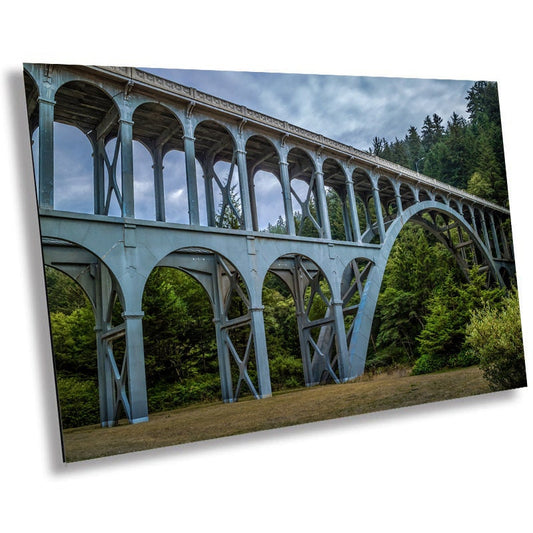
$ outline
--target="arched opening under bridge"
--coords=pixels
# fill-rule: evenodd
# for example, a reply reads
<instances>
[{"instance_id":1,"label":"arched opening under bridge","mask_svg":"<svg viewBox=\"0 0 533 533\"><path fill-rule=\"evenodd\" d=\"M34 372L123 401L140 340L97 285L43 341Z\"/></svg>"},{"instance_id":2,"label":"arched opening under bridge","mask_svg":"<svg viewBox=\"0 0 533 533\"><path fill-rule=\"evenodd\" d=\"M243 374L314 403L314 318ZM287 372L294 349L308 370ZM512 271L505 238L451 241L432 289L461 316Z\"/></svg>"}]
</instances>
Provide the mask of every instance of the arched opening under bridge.
<instances>
[{"instance_id":1,"label":"arched opening under bridge","mask_svg":"<svg viewBox=\"0 0 533 533\"><path fill-rule=\"evenodd\" d=\"M402 227L399 221L392 234L387 236L389 250L381 281L379 273L372 281L380 283L379 297L375 293L376 307L371 329L365 368L367 372L408 368L416 373L425 373L451 367L468 366L476 362L465 343L465 331L473 310L482 307L485 302L496 301L503 296L502 278L480 240L466 221L448 207L422 210L411 209L409 221Z\"/></svg>"},{"instance_id":2,"label":"arched opening under bridge","mask_svg":"<svg viewBox=\"0 0 533 533\"><path fill-rule=\"evenodd\" d=\"M174 368L166 401L178 403L179 398L172 400L173 389L178 392L190 384L197 397L190 393L187 403L209 399L221 398L225 402L237 401L242 396L251 395L259 399L262 393L256 365L256 341L253 323L253 313L247 287L241 274L230 261L218 253L204 248L181 248L171 253L161 260L150 276L145 288L143 308L150 309L147 323L149 339L145 343L148 360L156 364L163 354L167 361L166 365ZM160 338L166 338L164 352L157 347ZM163 311L167 305L170 313Z\"/></svg>"}]
</instances>

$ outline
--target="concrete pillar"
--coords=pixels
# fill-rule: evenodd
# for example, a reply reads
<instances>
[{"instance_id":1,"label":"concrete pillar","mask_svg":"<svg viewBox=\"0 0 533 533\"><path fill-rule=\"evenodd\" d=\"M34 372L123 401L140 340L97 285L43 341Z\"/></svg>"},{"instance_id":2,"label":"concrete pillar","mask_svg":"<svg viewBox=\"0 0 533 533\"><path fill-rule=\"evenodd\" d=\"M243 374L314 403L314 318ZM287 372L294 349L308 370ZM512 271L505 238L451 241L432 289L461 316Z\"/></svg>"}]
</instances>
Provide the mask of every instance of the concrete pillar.
<instances>
[{"instance_id":1,"label":"concrete pillar","mask_svg":"<svg viewBox=\"0 0 533 533\"><path fill-rule=\"evenodd\" d=\"M272 393L266 339L263 314L264 306L252 306L249 310L251 314L251 326L253 334L253 338L255 355L258 386L258 391L260 398L270 397Z\"/></svg>"},{"instance_id":2,"label":"concrete pillar","mask_svg":"<svg viewBox=\"0 0 533 533\"><path fill-rule=\"evenodd\" d=\"M480 234L479 233L477 226L477 223L475 217L475 211L473 207L469 205L468 207L468 211L469 210L472 222L472 226L476 234Z\"/></svg>"},{"instance_id":3,"label":"concrete pillar","mask_svg":"<svg viewBox=\"0 0 533 533\"><path fill-rule=\"evenodd\" d=\"M126 351L128 375L128 384L129 400L131 412L131 423L143 422L148 420L148 408L145 369L143 332L142 323L144 312L140 311L136 313L123 313L125 326Z\"/></svg>"},{"instance_id":4,"label":"concrete pillar","mask_svg":"<svg viewBox=\"0 0 533 533\"><path fill-rule=\"evenodd\" d=\"M385 229L380 198L379 194L379 190L377 186L373 185L372 187L372 191L374 202L377 220L378 228L381 243L385 242Z\"/></svg>"},{"instance_id":5,"label":"concrete pillar","mask_svg":"<svg viewBox=\"0 0 533 533\"><path fill-rule=\"evenodd\" d=\"M289 235L296 235L295 225L293 213L292 198L290 184L290 180L288 168L288 161L280 159L279 165L280 167L280 176L282 189L284 208L286 221L287 231Z\"/></svg>"},{"instance_id":6,"label":"concrete pillar","mask_svg":"<svg viewBox=\"0 0 533 533\"><path fill-rule=\"evenodd\" d=\"M55 101L40 97L38 98L39 110L39 206L48 209L53 209L54 205L54 111Z\"/></svg>"},{"instance_id":7,"label":"concrete pillar","mask_svg":"<svg viewBox=\"0 0 533 533\"><path fill-rule=\"evenodd\" d=\"M493 239L495 250L496 258L502 258L501 251L499 244L499 240L495 225L493 214L494 213L489 213L490 222Z\"/></svg>"},{"instance_id":8,"label":"concrete pillar","mask_svg":"<svg viewBox=\"0 0 533 533\"><path fill-rule=\"evenodd\" d=\"M334 318L335 338L338 360L338 377L341 382L348 380L350 377L350 365L344 321L343 304L342 300L336 299L332 301L331 307Z\"/></svg>"},{"instance_id":9,"label":"concrete pillar","mask_svg":"<svg viewBox=\"0 0 533 533\"><path fill-rule=\"evenodd\" d=\"M216 226L216 214L214 202L213 185L213 177L214 171L213 166L213 162L212 158L202 163L202 167L203 171L206 203L207 219L207 224L212 227Z\"/></svg>"},{"instance_id":10,"label":"concrete pillar","mask_svg":"<svg viewBox=\"0 0 533 533\"><path fill-rule=\"evenodd\" d=\"M107 321L108 309L112 294L112 285L110 277L102 263L99 263L96 270L95 281L96 287L95 294L96 298L95 305L95 325L97 356L98 382L101 427L110 427L114 425L113 384L113 376L112 369L107 356L107 342L102 339L102 335L110 326Z\"/></svg>"},{"instance_id":11,"label":"concrete pillar","mask_svg":"<svg viewBox=\"0 0 533 533\"><path fill-rule=\"evenodd\" d=\"M317 208L320 219L322 229L322 233L321 237L327 239L331 239L331 232L329 219L327 205L326 193L324 184L323 173L320 171L315 171L315 183L317 198Z\"/></svg>"},{"instance_id":12,"label":"concrete pillar","mask_svg":"<svg viewBox=\"0 0 533 533\"><path fill-rule=\"evenodd\" d=\"M93 167L94 189L94 214L104 214L105 198L106 191L105 190L105 184L104 175L105 171L104 162L104 156L105 146L103 136L94 142L93 157Z\"/></svg>"},{"instance_id":13,"label":"concrete pillar","mask_svg":"<svg viewBox=\"0 0 533 533\"><path fill-rule=\"evenodd\" d=\"M231 372L230 354L227 342L227 337L228 333L223 328L223 321L225 317L224 304L225 299L224 288L221 269L216 258L212 264L212 272L211 270L213 292L212 295L214 317L213 322L215 326L215 330L220 379L221 381L221 389L222 399L225 403L229 403L233 402L233 382Z\"/></svg>"},{"instance_id":14,"label":"concrete pillar","mask_svg":"<svg viewBox=\"0 0 533 533\"><path fill-rule=\"evenodd\" d=\"M255 194L254 173L251 172L251 169L247 169L248 183L248 188L250 196L250 202L252 221L252 227L254 231L259 231L258 217L256 196Z\"/></svg>"},{"instance_id":15,"label":"concrete pillar","mask_svg":"<svg viewBox=\"0 0 533 533\"><path fill-rule=\"evenodd\" d=\"M246 152L241 146L236 150L237 160L237 164L239 176L240 192L242 213L244 224L244 229L251 231L253 230L253 224L251 210L250 194L248 181L246 159Z\"/></svg>"},{"instance_id":16,"label":"concrete pillar","mask_svg":"<svg viewBox=\"0 0 533 533\"><path fill-rule=\"evenodd\" d=\"M480 211L481 222L482 228L483 238L485 245L487 249L491 255L492 257L492 252L491 245L488 233L486 222L483 211Z\"/></svg>"},{"instance_id":17,"label":"concrete pillar","mask_svg":"<svg viewBox=\"0 0 533 533\"><path fill-rule=\"evenodd\" d=\"M200 225L199 214L199 207L197 183L196 172L196 166L194 137L187 135L183 135L184 145L187 189L189 216L189 221L191 225Z\"/></svg>"},{"instance_id":18,"label":"concrete pillar","mask_svg":"<svg viewBox=\"0 0 533 533\"><path fill-rule=\"evenodd\" d=\"M504 258L507 259L512 259L510 247L508 241L502 224L500 223L498 227L500 231L500 235L502 240Z\"/></svg>"},{"instance_id":19,"label":"concrete pillar","mask_svg":"<svg viewBox=\"0 0 533 533\"><path fill-rule=\"evenodd\" d=\"M355 242L361 242L361 233L358 214L357 211L357 206L353 183L352 179L348 177L346 180L346 187L348 203L348 207L350 216L352 222L353 234L354 232L353 238Z\"/></svg>"},{"instance_id":20,"label":"concrete pillar","mask_svg":"<svg viewBox=\"0 0 533 533\"><path fill-rule=\"evenodd\" d=\"M155 205L156 221L166 221L165 204L164 193L163 170L164 170L163 161L162 146L160 145L155 148L153 155L153 161L154 181Z\"/></svg>"},{"instance_id":21,"label":"concrete pillar","mask_svg":"<svg viewBox=\"0 0 533 533\"><path fill-rule=\"evenodd\" d=\"M400 192L398 187L396 190L395 188L395 198L396 202L397 210L398 215L401 215L403 212L403 206L401 197Z\"/></svg>"},{"instance_id":22,"label":"concrete pillar","mask_svg":"<svg viewBox=\"0 0 533 533\"><path fill-rule=\"evenodd\" d=\"M134 188L133 165L133 122L125 119L119 119L121 151L122 188L122 216L134 218Z\"/></svg>"}]
</instances>

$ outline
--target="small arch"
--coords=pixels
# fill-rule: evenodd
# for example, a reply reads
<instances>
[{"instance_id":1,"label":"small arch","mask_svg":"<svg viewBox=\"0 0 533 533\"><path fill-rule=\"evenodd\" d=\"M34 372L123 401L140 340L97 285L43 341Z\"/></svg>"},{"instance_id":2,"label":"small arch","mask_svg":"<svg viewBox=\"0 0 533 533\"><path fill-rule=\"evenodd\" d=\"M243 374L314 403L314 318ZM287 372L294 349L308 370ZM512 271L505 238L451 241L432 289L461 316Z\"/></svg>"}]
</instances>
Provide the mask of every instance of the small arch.
<instances>
[{"instance_id":1,"label":"small arch","mask_svg":"<svg viewBox=\"0 0 533 533\"><path fill-rule=\"evenodd\" d=\"M54 121L75 126L88 135L92 133L95 139L98 134L104 135L106 143L110 138L117 136L118 128L118 119L120 115L117 105L110 94L104 89L92 83L85 81L68 81L59 86L55 94Z\"/></svg>"},{"instance_id":2,"label":"small arch","mask_svg":"<svg viewBox=\"0 0 533 533\"><path fill-rule=\"evenodd\" d=\"M163 158L164 179L163 180L165 212L165 221L174 223L189 224L188 203L188 195L185 165L185 156L183 151L173 149L166 152ZM199 203L204 208L201 212L205 212L205 201L200 201L200 195L205 199L205 192L203 187L198 187ZM198 181L198 170L201 166L197 164L197 183ZM205 223L205 214L201 218Z\"/></svg>"},{"instance_id":3,"label":"small arch","mask_svg":"<svg viewBox=\"0 0 533 533\"><path fill-rule=\"evenodd\" d=\"M379 195L382 206L382 210L384 218L384 222L386 223L396 217L398 213L398 208L396 198L394 181L389 178L384 176L380 176L377 183L379 191Z\"/></svg>"},{"instance_id":4,"label":"small arch","mask_svg":"<svg viewBox=\"0 0 533 533\"><path fill-rule=\"evenodd\" d=\"M342 165L336 160L332 158L328 158L323 162L322 169L326 191L326 198L328 209L328 215L332 239L344 241L349 240L354 242L350 210L348 204L348 197L346 189L346 173Z\"/></svg>"},{"instance_id":5,"label":"small arch","mask_svg":"<svg viewBox=\"0 0 533 533\"><path fill-rule=\"evenodd\" d=\"M331 308L332 300L332 293L331 286L324 271L311 259L301 254L284 254L274 261L267 270L283 282L292 295L297 318L300 352L305 383L309 385L325 382L331 380L339 383L338 355L336 350L334 316Z\"/></svg>"},{"instance_id":6,"label":"small arch","mask_svg":"<svg viewBox=\"0 0 533 533\"><path fill-rule=\"evenodd\" d=\"M254 231L267 230L276 233L288 233L282 187L280 179L279 156L278 150L268 138L258 135L251 135L248 139L245 147L248 172L248 178L250 186L250 193L253 227Z\"/></svg>"},{"instance_id":7,"label":"small arch","mask_svg":"<svg viewBox=\"0 0 533 533\"><path fill-rule=\"evenodd\" d=\"M449 207L458 213L462 213L462 210L460 205L458 201L452 198L449 202Z\"/></svg>"},{"instance_id":8,"label":"small arch","mask_svg":"<svg viewBox=\"0 0 533 533\"><path fill-rule=\"evenodd\" d=\"M432 199L429 192L428 191L424 189L420 189L419 192L419 202L430 201L432 201Z\"/></svg>"},{"instance_id":9,"label":"small arch","mask_svg":"<svg viewBox=\"0 0 533 533\"><path fill-rule=\"evenodd\" d=\"M183 247L168 254L159 261L156 266L178 268L196 279L204 288L209 296L211 302L216 330L217 350L223 401L236 401L240 394L242 387L247 385L254 396L258 397L258 384L256 380L256 372L255 351L253 339L253 331L250 312L251 308L250 292L246 280L236 266L222 255L207 248L193 247Z\"/></svg>"},{"instance_id":10,"label":"small arch","mask_svg":"<svg viewBox=\"0 0 533 533\"><path fill-rule=\"evenodd\" d=\"M169 190L166 178L169 174L169 168L165 173L163 162L167 154L172 151L183 152L184 148L183 136L184 132L183 126L179 118L167 107L159 103L145 102L137 106L132 114L133 127L135 203L136 209L136 217L151 220L166 220L167 190L174 200L183 191L183 187L178 187L176 191ZM170 168L177 171L178 177L184 176L185 165L183 160L180 169ZM138 148L139 144L146 148L146 152ZM188 191L185 184L185 203ZM175 182L172 175L168 181ZM175 211L170 218L175 220ZM179 222L187 223L189 219L183 220ZM183 210L186 214L188 209Z\"/></svg>"},{"instance_id":11,"label":"small arch","mask_svg":"<svg viewBox=\"0 0 533 533\"><path fill-rule=\"evenodd\" d=\"M363 169L358 167L353 172L354 191L359 201L357 204L362 209L358 210L360 227L362 234L362 240L365 242L376 242L376 238L379 242L379 234L377 228L377 217L374 204L373 193L374 184L367 172Z\"/></svg>"},{"instance_id":12,"label":"small arch","mask_svg":"<svg viewBox=\"0 0 533 533\"><path fill-rule=\"evenodd\" d=\"M310 237L320 237L322 229L322 223L318 206L318 197L314 177L317 169L315 163L307 151L300 148L292 148L287 155L288 169L291 189L293 209L295 210L295 219L296 231L298 235Z\"/></svg>"},{"instance_id":13,"label":"small arch","mask_svg":"<svg viewBox=\"0 0 533 533\"><path fill-rule=\"evenodd\" d=\"M416 193L413 187L409 184L401 182L399 189L403 210L408 208L416 203Z\"/></svg>"},{"instance_id":14,"label":"small arch","mask_svg":"<svg viewBox=\"0 0 533 533\"><path fill-rule=\"evenodd\" d=\"M93 160L93 147L88 137L78 127L54 122L54 209L82 213L94 214L94 183Z\"/></svg>"},{"instance_id":15,"label":"small arch","mask_svg":"<svg viewBox=\"0 0 533 533\"><path fill-rule=\"evenodd\" d=\"M58 88L55 94L54 119L54 154L56 159L54 167L54 184L55 208L101 214L106 194L105 178L109 181L109 167L105 165L101 146L107 144L118 135L118 125L119 111L114 101L104 89L85 81L67 81ZM90 143L86 142L74 131L73 126L83 133ZM74 196L84 196L83 208ZM82 151L84 160L76 155L73 161L69 159ZM92 200L92 207L88 206Z\"/></svg>"},{"instance_id":16,"label":"small arch","mask_svg":"<svg viewBox=\"0 0 533 533\"><path fill-rule=\"evenodd\" d=\"M241 197L242 176L239 174L246 169L239 169L236 154L237 145L233 135L230 130L220 123L210 120L204 120L197 124L194 132L196 157L203 167L204 173L206 197L206 210L209 225L236 229L244 228Z\"/></svg>"},{"instance_id":17,"label":"small arch","mask_svg":"<svg viewBox=\"0 0 533 533\"><path fill-rule=\"evenodd\" d=\"M448 205L448 202L446 197L441 194L437 193L436 195L435 193L434 201L441 203L445 205Z\"/></svg>"}]
</instances>

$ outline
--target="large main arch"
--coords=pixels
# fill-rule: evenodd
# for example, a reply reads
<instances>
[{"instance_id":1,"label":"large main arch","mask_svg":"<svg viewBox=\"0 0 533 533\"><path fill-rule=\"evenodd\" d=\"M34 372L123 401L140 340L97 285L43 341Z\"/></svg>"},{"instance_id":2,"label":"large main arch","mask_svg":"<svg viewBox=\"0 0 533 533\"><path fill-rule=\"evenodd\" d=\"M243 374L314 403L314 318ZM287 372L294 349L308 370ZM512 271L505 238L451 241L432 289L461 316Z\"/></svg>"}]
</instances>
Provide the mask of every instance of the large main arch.
<instances>
[{"instance_id":1,"label":"large main arch","mask_svg":"<svg viewBox=\"0 0 533 533\"><path fill-rule=\"evenodd\" d=\"M351 337L348 345L350 374L353 378L361 375L364 371L373 318L385 270L392 248L402 229L410 221L421 225L433 233L454 255L462 271L467 275L469 266L468 261L460 255L465 247L471 247L473 261L478 261L481 257L485 263L480 267L490 272L495 283L506 286L497 267L485 245L473 228L462 215L447 205L436 201L429 200L413 204L402 212L402 216L396 218L390 225L376 261L368 275L364 290L362 294L358 312L353 325ZM467 234L470 240L462 240L454 245L453 240L445 235L449 230L449 224L443 227L431 222L423 217L424 213L436 217L443 214L455 222L460 237L462 230Z\"/></svg>"}]
</instances>

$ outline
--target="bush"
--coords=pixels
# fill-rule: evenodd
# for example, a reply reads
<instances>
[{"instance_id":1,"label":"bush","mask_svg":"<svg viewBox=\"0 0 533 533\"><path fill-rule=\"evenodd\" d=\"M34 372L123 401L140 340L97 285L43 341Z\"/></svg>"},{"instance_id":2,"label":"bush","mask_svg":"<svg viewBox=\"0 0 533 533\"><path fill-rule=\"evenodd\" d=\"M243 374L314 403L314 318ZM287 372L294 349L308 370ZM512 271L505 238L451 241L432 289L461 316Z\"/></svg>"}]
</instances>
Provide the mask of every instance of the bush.
<instances>
[{"instance_id":1,"label":"bush","mask_svg":"<svg viewBox=\"0 0 533 533\"><path fill-rule=\"evenodd\" d=\"M385 369L392 369L404 366L409 365L411 361L408 353L405 349L392 345L373 353L368 354L365 366L365 372L372 373L380 372Z\"/></svg>"},{"instance_id":2,"label":"bush","mask_svg":"<svg viewBox=\"0 0 533 533\"><path fill-rule=\"evenodd\" d=\"M503 304L499 309L488 305L481 310L474 312L470 323L467 328L467 343L479 358L479 365L492 390L502 390L523 387L527 384L526 379L523 344L518 297L517 292L515 291L504 299Z\"/></svg>"},{"instance_id":3,"label":"bush","mask_svg":"<svg viewBox=\"0 0 533 533\"><path fill-rule=\"evenodd\" d=\"M504 293L501 288L485 289L486 278L484 274L473 268L470 272L470 282L465 284L457 284L453 278L449 277L443 285L434 295L428 303L428 312L423 330L417 338L420 357L416 362L413 369L413 374L422 374L432 372L449 367L468 366L477 362L476 354L468 354L465 346L466 328L470 320L472 310L501 301Z\"/></svg>"},{"instance_id":4,"label":"bush","mask_svg":"<svg viewBox=\"0 0 533 533\"><path fill-rule=\"evenodd\" d=\"M216 401L220 399L220 379L218 375L207 374L187 380L182 383L162 384L148 389L148 400L149 412L155 412L172 409L198 402Z\"/></svg>"},{"instance_id":5,"label":"bush","mask_svg":"<svg viewBox=\"0 0 533 533\"><path fill-rule=\"evenodd\" d=\"M57 381L60 408L62 424L64 429L86 425L99 423L99 402L98 389L96 383L92 380L84 380L74 377L66 377L58 376Z\"/></svg>"},{"instance_id":6,"label":"bush","mask_svg":"<svg viewBox=\"0 0 533 533\"><path fill-rule=\"evenodd\" d=\"M290 356L279 355L270 360L270 374L272 386L274 390L279 390L285 388L294 388L304 385L303 374L303 364L301 358L297 358Z\"/></svg>"}]
</instances>

